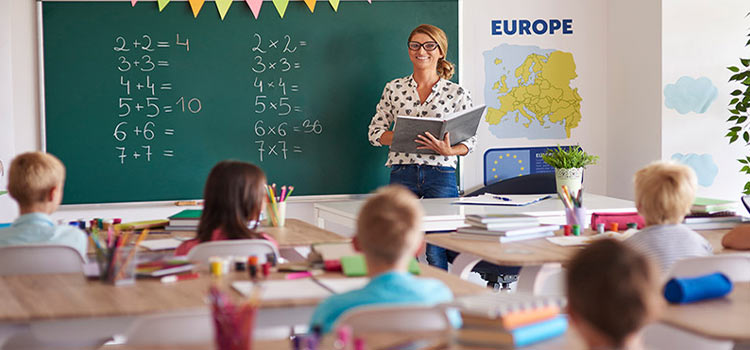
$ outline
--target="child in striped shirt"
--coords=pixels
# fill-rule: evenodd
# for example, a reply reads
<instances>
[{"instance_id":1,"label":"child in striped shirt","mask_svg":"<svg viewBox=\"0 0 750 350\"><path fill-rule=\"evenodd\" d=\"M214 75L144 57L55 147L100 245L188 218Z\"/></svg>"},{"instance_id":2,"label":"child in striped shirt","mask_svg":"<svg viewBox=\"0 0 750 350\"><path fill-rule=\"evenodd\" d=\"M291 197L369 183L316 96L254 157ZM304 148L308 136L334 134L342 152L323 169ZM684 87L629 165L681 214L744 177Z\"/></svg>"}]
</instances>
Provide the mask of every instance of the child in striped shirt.
<instances>
[{"instance_id":1,"label":"child in striped shirt","mask_svg":"<svg viewBox=\"0 0 750 350\"><path fill-rule=\"evenodd\" d=\"M635 175L635 194L636 206L640 215L644 217L646 223L646 227L625 241L629 245L651 259L666 274L674 262L683 258L712 255L713 250L711 244L703 237L689 228L681 224L688 213L694 200L697 184L696 177L692 169L686 166L670 162L656 162L638 171Z\"/></svg>"}]
</instances>

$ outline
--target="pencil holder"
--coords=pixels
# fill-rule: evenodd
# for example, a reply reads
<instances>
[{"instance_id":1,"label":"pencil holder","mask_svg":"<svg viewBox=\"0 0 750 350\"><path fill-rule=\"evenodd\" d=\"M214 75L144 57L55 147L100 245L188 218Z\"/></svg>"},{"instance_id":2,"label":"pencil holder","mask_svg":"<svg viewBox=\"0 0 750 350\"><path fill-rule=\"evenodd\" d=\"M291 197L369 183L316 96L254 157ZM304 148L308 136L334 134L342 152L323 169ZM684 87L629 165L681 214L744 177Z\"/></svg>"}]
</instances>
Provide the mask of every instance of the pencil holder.
<instances>
[{"instance_id":1,"label":"pencil holder","mask_svg":"<svg viewBox=\"0 0 750 350\"><path fill-rule=\"evenodd\" d=\"M565 208L566 217L566 221L568 225L579 225L583 231L586 227L586 223L585 219L586 215L586 209L582 207L574 207L573 209Z\"/></svg>"},{"instance_id":2,"label":"pencil holder","mask_svg":"<svg viewBox=\"0 0 750 350\"><path fill-rule=\"evenodd\" d=\"M129 285L135 283L136 272L137 248L134 246L124 246L114 250L113 256L111 261L111 267L107 273L106 281L117 286L124 285Z\"/></svg>"},{"instance_id":3,"label":"pencil holder","mask_svg":"<svg viewBox=\"0 0 750 350\"><path fill-rule=\"evenodd\" d=\"M286 211L286 202L277 202L275 203L269 203L266 209L267 225L275 227L283 227L285 223Z\"/></svg>"},{"instance_id":4,"label":"pencil holder","mask_svg":"<svg viewBox=\"0 0 750 350\"><path fill-rule=\"evenodd\" d=\"M252 336L257 308L247 303L239 305L233 304L225 294L214 289L209 292L209 299L211 303L212 313L215 329L215 340L217 345L216 350L252 350Z\"/></svg>"}]
</instances>

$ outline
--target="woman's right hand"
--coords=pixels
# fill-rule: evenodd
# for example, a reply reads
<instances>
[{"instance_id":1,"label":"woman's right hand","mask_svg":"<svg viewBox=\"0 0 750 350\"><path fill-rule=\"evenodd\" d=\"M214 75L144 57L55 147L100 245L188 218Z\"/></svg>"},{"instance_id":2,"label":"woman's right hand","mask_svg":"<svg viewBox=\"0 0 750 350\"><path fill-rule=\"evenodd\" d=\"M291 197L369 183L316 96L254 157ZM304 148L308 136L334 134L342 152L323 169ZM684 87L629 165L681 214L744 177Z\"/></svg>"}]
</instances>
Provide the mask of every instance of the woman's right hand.
<instances>
[{"instance_id":1,"label":"woman's right hand","mask_svg":"<svg viewBox=\"0 0 750 350\"><path fill-rule=\"evenodd\" d=\"M380 138L379 141L382 145L390 146L392 144L393 138L393 131L387 131L383 133Z\"/></svg>"}]
</instances>

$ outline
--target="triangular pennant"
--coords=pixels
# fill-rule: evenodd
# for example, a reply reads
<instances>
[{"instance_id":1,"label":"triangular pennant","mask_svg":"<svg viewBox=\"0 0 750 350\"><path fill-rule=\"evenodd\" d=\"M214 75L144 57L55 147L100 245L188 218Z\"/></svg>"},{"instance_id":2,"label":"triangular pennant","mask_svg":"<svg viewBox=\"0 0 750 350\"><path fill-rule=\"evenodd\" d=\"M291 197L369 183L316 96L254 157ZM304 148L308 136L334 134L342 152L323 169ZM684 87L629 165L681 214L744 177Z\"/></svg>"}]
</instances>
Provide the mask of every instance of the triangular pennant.
<instances>
[{"instance_id":1,"label":"triangular pennant","mask_svg":"<svg viewBox=\"0 0 750 350\"><path fill-rule=\"evenodd\" d=\"M281 18L283 18L288 4L289 0L273 0L273 2Z\"/></svg>"},{"instance_id":2,"label":"triangular pennant","mask_svg":"<svg viewBox=\"0 0 750 350\"><path fill-rule=\"evenodd\" d=\"M206 0L189 0L190 5L195 18L197 18L197 16L201 9L205 1Z\"/></svg>"},{"instance_id":3,"label":"triangular pennant","mask_svg":"<svg viewBox=\"0 0 750 350\"><path fill-rule=\"evenodd\" d=\"M221 19L223 20L227 12L233 1L234 0L215 0L216 6L220 15Z\"/></svg>"},{"instance_id":4,"label":"triangular pennant","mask_svg":"<svg viewBox=\"0 0 750 350\"><path fill-rule=\"evenodd\" d=\"M329 2L333 9L337 12L338 7L340 0L329 0Z\"/></svg>"},{"instance_id":5,"label":"triangular pennant","mask_svg":"<svg viewBox=\"0 0 750 350\"><path fill-rule=\"evenodd\" d=\"M138 0L131 0L131 5L134 7Z\"/></svg>"},{"instance_id":6,"label":"triangular pennant","mask_svg":"<svg viewBox=\"0 0 750 350\"><path fill-rule=\"evenodd\" d=\"M372 0L368 0L368 3L372 4Z\"/></svg>"},{"instance_id":7,"label":"triangular pennant","mask_svg":"<svg viewBox=\"0 0 750 350\"><path fill-rule=\"evenodd\" d=\"M304 0L311 12L312 13L314 13L314 10L317 0Z\"/></svg>"},{"instance_id":8,"label":"triangular pennant","mask_svg":"<svg viewBox=\"0 0 750 350\"><path fill-rule=\"evenodd\" d=\"M256 19L257 19L262 5L263 4L263 0L246 0L247 5L248 5L252 12L255 18Z\"/></svg>"},{"instance_id":9,"label":"triangular pennant","mask_svg":"<svg viewBox=\"0 0 750 350\"><path fill-rule=\"evenodd\" d=\"M160 13L164 8L167 4L168 4L170 0L158 0L158 6Z\"/></svg>"}]
</instances>

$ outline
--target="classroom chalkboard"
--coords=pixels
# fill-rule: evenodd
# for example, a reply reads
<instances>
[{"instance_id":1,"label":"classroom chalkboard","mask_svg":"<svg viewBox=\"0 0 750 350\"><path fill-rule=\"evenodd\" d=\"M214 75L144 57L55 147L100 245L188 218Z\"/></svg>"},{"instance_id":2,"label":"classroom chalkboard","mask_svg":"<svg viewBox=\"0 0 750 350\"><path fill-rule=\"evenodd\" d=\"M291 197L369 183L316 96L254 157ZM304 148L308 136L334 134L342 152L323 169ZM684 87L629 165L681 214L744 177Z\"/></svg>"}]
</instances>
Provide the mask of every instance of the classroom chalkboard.
<instances>
[{"instance_id":1,"label":"classroom chalkboard","mask_svg":"<svg viewBox=\"0 0 750 350\"><path fill-rule=\"evenodd\" d=\"M67 169L64 203L98 203L202 198L203 184L210 168L221 159L245 160L261 166L272 183L295 185L295 195L363 194L388 183L387 148L372 147L367 140L367 128L386 82L412 73L406 46L408 33L420 23L432 23L444 29L449 37L448 59L457 64L458 0L342 2L335 13L327 2L319 2L312 14L302 2L290 2L282 20L269 0L264 3L257 21L244 2L234 2L223 21L210 1L195 19L187 2L172 2L160 13L155 2L139 2L132 8L129 1L103 2L42 2L44 98L44 123L46 150L62 159Z\"/></svg>"}]
</instances>

